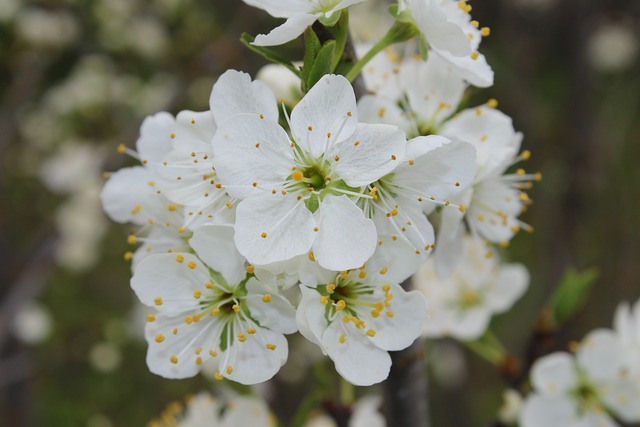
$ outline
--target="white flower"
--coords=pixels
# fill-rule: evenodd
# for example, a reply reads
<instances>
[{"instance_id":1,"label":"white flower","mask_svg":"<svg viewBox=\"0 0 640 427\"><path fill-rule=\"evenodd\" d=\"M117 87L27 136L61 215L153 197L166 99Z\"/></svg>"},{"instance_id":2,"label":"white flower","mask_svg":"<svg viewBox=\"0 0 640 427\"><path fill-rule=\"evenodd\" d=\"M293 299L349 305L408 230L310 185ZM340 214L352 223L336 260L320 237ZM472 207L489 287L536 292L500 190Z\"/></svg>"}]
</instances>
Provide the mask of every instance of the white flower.
<instances>
[{"instance_id":1,"label":"white flower","mask_svg":"<svg viewBox=\"0 0 640 427\"><path fill-rule=\"evenodd\" d=\"M257 72L256 79L265 83L274 93L278 99L283 99L286 104L292 106L296 105L302 97L300 78L294 74L291 70L284 66L279 64L267 64Z\"/></svg>"},{"instance_id":2,"label":"white flower","mask_svg":"<svg viewBox=\"0 0 640 427\"><path fill-rule=\"evenodd\" d=\"M187 400L186 408L182 410L182 405L170 404L159 418L150 422L148 427L235 427L239 426L256 427L272 427L276 425L276 420L263 400L249 396L238 396L231 399L225 404L205 392L201 392Z\"/></svg>"},{"instance_id":3,"label":"white flower","mask_svg":"<svg viewBox=\"0 0 640 427\"><path fill-rule=\"evenodd\" d=\"M479 23L470 17L471 6L464 1L452 0L404 0L404 8L408 8L416 25L428 41L431 52L439 56L449 63L461 77L478 87L487 87L493 84L494 74L483 55L478 50L482 36L487 36L491 33L488 27L479 29Z\"/></svg>"},{"instance_id":4,"label":"white flower","mask_svg":"<svg viewBox=\"0 0 640 427\"><path fill-rule=\"evenodd\" d=\"M406 144L405 134L394 126L358 124L355 96L350 83L343 76L327 75L318 82L292 111L290 121L292 138L275 122L263 116L245 114L232 117L219 128L213 141L215 157L214 164L221 182L231 196L243 199L237 206L235 240L239 250L252 264L263 265L292 258L313 251L315 258L322 267L337 271L359 267L373 254L376 244L375 225L349 197L372 197L361 193L361 188L391 172L403 157Z\"/></svg>"},{"instance_id":5,"label":"white flower","mask_svg":"<svg viewBox=\"0 0 640 427\"><path fill-rule=\"evenodd\" d=\"M272 30L268 35L258 35L255 39L254 44L260 46L270 46L283 44L294 39L303 33L305 29L319 19L329 19L336 13L340 13L341 10L355 4L362 2L366 0L243 0L246 4L265 10L274 17L283 18L287 18L286 22Z\"/></svg>"},{"instance_id":6,"label":"white flower","mask_svg":"<svg viewBox=\"0 0 640 427\"><path fill-rule=\"evenodd\" d=\"M12 321L11 329L14 335L21 341L31 345L40 343L49 337L52 329L52 317L48 309L36 302L31 302L26 304L18 310Z\"/></svg>"},{"instance_id":7,"label":"white flower","mask_svg":"<svg viewBox=\"0 0 640 427\"><path fill-rule=\"evenodd\" d=\"M423 293L429 302L430 321L426 324L423 335L429 337L451 336L463 340L473 340L481 337L488 326L492 316L497 313L507 311L524 292L528 286L529 276L525 267L519 264L500 265L497 256L486 257L486 246L474 239L467 237L464 241L462 253L455 255L461 258L457 268L447 279L439 279L436 273L435 260L428 260L414 277L413 281L415 288Z\"/></svg>"},{"instance_id":8,"label":"white flower","mask_svg":"<svg viewBox=\"0 0 640 427\"><path fill-rule=\"evenodd\" d=\"M387 269L371 269L368 265L355 270L341 272L329 283L313 287L301 285L302 298L296 313L296 318L300 332L308 339L316 344L333 360L338 373L351 383L362 386L378 383L388 377L391 361L387 351L404 349L418 337L423 329L427 314L425 301L421 294L415 291L407 292L395 283L387 281L385 275Z\"/></svg>"},{"instance_id":9,"label":"white flower","mask_svg":"<svg viewBox=\"0 0 640 427\"><path fill-rule=\"evenodd\" d=\"M614 328L623 348L623 354L626 360L625 364L631 375L640 377L640 299L632 307L627 303L623 303L619 305L616 311L614 319Z\"/></svg>"},{"instance_id":10,"label":"white flower","mask_svg":"<svg viewBox=\"0 0 640 427\"><path fill-rule=\"evenodd\" d=\"M228 378L243 384L256 384L270 379L286 361L288 346L283 334L295 332L294 308L273 289L250 276L244 277L241 282L231 281L244 266L243 258L233 254L232 235L218 240L218 254L208 253L214 246L206 238L194 247L208 262L188 253L150 255L138 265L130 284L142 303L156 310L147 317L146 337L148 343L147 364L152 372L167 378L185 378L195 375L206 361L212 359L217 365L216 379ZM214 257L217 265L227 265L227 274L218 274L212 267ZM223 227L211 225L207 227Z\"/></svg>"},{"instance_id":11,"label":"white flower","mask_svg":"<svg viewBox=\"0 0 640 427\"><path fill-rule=\"evenodd\" d=\"M348 423L348 427L386 427L386 421L380 412L380 408L382 404L382 400L380 396L372 395L368 395L357 400L353 406L351 415ZM304 427L337 427L337 423L332 418L324 414L320 414L313 417L305 423Z\"/></svg>"},{"instance_id":12,"label":"white flower","mask_svg":"<svg viewBox=\"0 0 640 427\"><path fill-rule=\"evenodd\" d=\"M229 70L220 76L213 88L210 99L210 111L201 112L183 111L178 114L174 125L158 137L170 142L169 151L158 161L149 163L160 180L159 184L167 197L172 201L185 207L184 226L192 229L203 223L232 224L234 219L236 199L229 197L226 190L220 183L213 165L214 155L211 142L219 125L237 113L251 113L260 114L274 121L278 120L278 110L274 95L265 84L259 81L252 81L248 74L233 70Z\"/></svg>"},{"instance_id":13,"label":"white flower","mask_svg":"<svg viewBox=\"0 0 640 427\"><path fill-rule=\"evenodd\" d=\"M527 398L520 416L520 424L524 427L558 427L575 426L584 427L619 426L609 414L627 422L637 422L640 418L640 409L637 404L640 399L640 384L637 380L629 379L627 374L621 368L622 350L615 336L608 330L596 330L589 334L580 346L575 358L570 354L561 352L553 353L538 360L532 367L531 379L535 392Z\"/></svg>"}]
</instances>

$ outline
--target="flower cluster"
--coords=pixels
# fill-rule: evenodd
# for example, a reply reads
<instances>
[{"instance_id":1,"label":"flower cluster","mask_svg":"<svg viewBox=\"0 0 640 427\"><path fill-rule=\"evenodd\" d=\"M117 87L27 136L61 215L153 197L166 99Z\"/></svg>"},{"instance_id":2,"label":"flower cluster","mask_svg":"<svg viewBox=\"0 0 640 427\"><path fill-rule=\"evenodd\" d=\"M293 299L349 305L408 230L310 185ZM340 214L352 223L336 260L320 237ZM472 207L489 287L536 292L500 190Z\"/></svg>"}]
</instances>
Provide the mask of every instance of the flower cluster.
<instances>
[{"instance_id":1,"label":"flower cluster","mask_svg":"<svg viewBox=\"0 0 640 427\"><path fill-rule=\"evenodd\" d=\"M116 222L136 224L127 241L141 246L124 256L133 261L131 286L142 303L148 307L146 336L149 346L147 361L150 371L168 378L193 377L207 360L215 365L215 377L253 385L267 380L277 373L289 355L286 335L298 331L332 359L339 374L355 385L371 385L387 378L392 360L387 352L405 349L424 332L428 309L423 295L399 285L416 272L438 244L436 259L440 277L450 274L458 263L466 228L474 239L504 244L524 225L517 218L528 199L521 191L535 177L521 172L504 174L510 165L529 156L528 151L518 155L521 139L508 117L495 109L495 102L453 115L469 83L485 87L493 82L489 67L477 50L481 36L489 33L469 16L470 7L461 1L402 1L395 17L404 34L415 34L433 52L428 61L392 58L387 51L374 57L364 76L375 93L358 100L347 77L333 73L333 59L320 65L322 55L308 56L298 76L305 94L287 108L263 82L231 69L219 77L211 92L209 110L203 112L157 113L144 120L135 151L123 145L118 148L139 160L141 164L112 173L101 195L105 210ZM342 30L347 7L360 1L250 1L246 1L288 21L267 35L255 38L253 49L280 44L298 36L316 20L336 31L336 44L345 39ZM500 294L506 281L518 279L510 293L514 300L526 286L526 272L506 269L504 274L486 273L487 300L497 299L492 311L505 310L513 301ZM328 67L323 74L314 77L319 66ZM308 30L304 41L314 44ZM481 315L485 326L490 316Z\"/></svg>"}]
</instances>

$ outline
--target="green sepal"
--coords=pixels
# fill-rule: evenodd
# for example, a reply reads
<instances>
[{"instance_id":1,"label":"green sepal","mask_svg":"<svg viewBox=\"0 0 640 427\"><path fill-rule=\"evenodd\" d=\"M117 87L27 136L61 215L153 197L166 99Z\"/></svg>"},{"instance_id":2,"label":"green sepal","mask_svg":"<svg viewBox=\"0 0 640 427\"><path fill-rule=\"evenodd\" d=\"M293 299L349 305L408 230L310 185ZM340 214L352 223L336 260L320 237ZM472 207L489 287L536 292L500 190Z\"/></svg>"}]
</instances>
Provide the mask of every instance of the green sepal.
<instances>
[{"instance_id":1,"label":"green sepal","mask_svg":"<svg viewBox=\"0 0 640 427\"><path fill-rule=\"evenodd\" d=\"M420 34L419 39L419 52L421 57L423 61L427 61L428 57L429 49L429 44L425 36Z\"/></svg>"},{"instance_id":2,"label":"green sepal","mask_svg":"<svg viewBox=\"0 0 640 427\"><path fill-rule=\"evenodd\" d=\"M322 46L321 45L318 37L311 27L308 27L304 32L304 38L305 50L302 68L300 72L300 76L302 83L302 90L306 93L310 88L307 83L317 56Z\"/></svg>"},{"instance_id":3,"label":"green sepal","mask_svg":"<svg viewBox=\"0 0 640 427\"><path fill-rule=\"evenodd\" d=\"M389 5L388 10L389 14L397 21L405 23L413 23L413 18L410 12L407 10L400 12L397 10L399 9L398 4L391 4L393 5Z\"/></svg>"},{"instance_id":4,"label":"green sepal","mask_svg":"<svg viewBox=\"0 0 640 427\"><path fill-rule=\"evenodd\" d=\"M312 197L307 198L304 202L307 209L313 213L315 213L319 207L320 201L319 203L318 195L314 194L310 196Z\"/></svg>"},{"instance_id":5,"label":"green sepal","mask_svg":"<svg viewBox=\"0 0 640 427\"><path fill-rule=\"evenodd\" d=\"M296 67L287 59L273 50L262 46L257 46L252 44L255 38L251 35L247 33L243 33L241 36L240 41L242 44L252 51L262 56L266 59L274 63L282 65L293 72L296 76L300 76L300 70Z\"/></svg>"},{"instance_id":6,"label":"green sepal","mask_svg":"<svg viewBox=\"0 0 640 427\"><path fill-rule=\"evenodd\" d=\"M582 307L591 287L595 282L599 274L597 270L593 268L581 272L577 272L573 267L566 270L560 283L549 301L549 307L551 311L553 326L557 328L574 314Z\"/></svg>"},{"instance_id":7,"label":"green sepal","mask_svg":"<svg viewBox=\"0 0 640 427\"><path fill-rule=\"evenodd\" d=\"M337 23L340 18L342 14L342 9L341 11L334 13L328 18L324 16L320 16L318 20L323 26L328 27L332 27Z\"/></svg>"},{"instance_id":8,"label":"green sepal","mask_svg":"<svg viewBox=\"0 0 640 427\"><path fill-rule=\"evenodd\" d=\"M332 72L333 57L336 45L335 40L327 40L321 48L314 62L307 80L306 85L307 91L311 89L323 76Z\"/></svg>"}]
</instances>

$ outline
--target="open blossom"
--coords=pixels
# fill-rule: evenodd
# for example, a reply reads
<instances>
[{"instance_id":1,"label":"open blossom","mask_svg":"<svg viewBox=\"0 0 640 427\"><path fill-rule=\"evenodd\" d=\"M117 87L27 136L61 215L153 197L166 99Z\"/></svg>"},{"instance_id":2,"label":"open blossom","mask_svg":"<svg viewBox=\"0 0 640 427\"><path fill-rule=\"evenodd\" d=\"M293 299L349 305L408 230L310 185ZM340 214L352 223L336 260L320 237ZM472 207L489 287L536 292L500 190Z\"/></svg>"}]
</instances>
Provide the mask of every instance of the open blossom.
<instances>
[{"instance_id":1,"label":"open blossom","mask_svg":"<svg viewBox=\"0 0 640 427\"><path fill-rule=\"evenodd\" d=\"M553 353L538 360L532 368L531 379L535 392L527 397L520 415L520 426L525 427L558 427L573 426L588 427L615 426L619 425L612 417L631 423L640 421L640 381L629 376L624 367L624 356L620 343L610 331L601 329L591 332L580 344L575 358L569 353L559 352Z\"/></svg>"},{"instance_id":2,"label":"open blossom","mask_svg":"<svg viewBox=\"0 0 640 427\"><path fill-rule=\"evenodd\" d=\"M623 303L619 305L616 311L614 319L614 329L618 339L623 349L622 353L625 359L625 366L631 376L635 376L640 382L640 300L638 300L632 307L627 303Z\"/></svg>"},{"instance_id":3,"label":"open blossom","mask_svg":"<svg viewBox=\"0 0 640 427\"><path fill-rule=\"evenodd\" d=\"M274 17L283 18L288 19L285 23L274 29L267 35L258 35L255 39L254 44L260 46L271 46L283 44L294 39L303 33L306 28L311 25L317 20L322 18L329 19L335 14L352 5L362 2L366 0L243 0L246 4L265 10Z\"/></svg>"},{"instance_id":4,"label":"open blossom","mask_svg":"<svg viewBox=\"0 0 640 427\"><path fill-rule=\"evenodd\" d=\"M213 141L215 157L214 164L221 181L230 195L243 200L237 205L235 241L240 252L253 264L263 265L285 260L313 251L315 258L322 267L337 271L360 267L373 253L376 246L376 228L351 198L362 197L361 189L392 171L403 157L407 142L404 133L395 126L358 124L355 95L349 82L342 76L326 75L313 87L293 110L290 117L291 136L277 123L262 115L239 114L229 119L219 128Z\"/></svg>"},{"instance_id":5,"label":"open blossom","mask_svg":"<svg viewBox=\"0 0 640 427\"><path fill-rule=\"evenodd\" d=\"M486 330L493 315L506 311L522 296L528 286L529 276L525 267L519 264L500 264L497 255L486 257L486 246L474 239L467 237L464 241L462 253L456 255L461 258L452 275L445 279L437 278L435 260L431 259L427 261L413 278L414 287L423 293L429 302L430 321L425 326L423 335L429 337L451 336L463 340L471 340L480 338Z\"/></svg>"},{"instance_id":6,"label":"open blossom","mask_svg":"<svg viewBox=\"0 0 640 427\"><path fill-rule=\"evenodd\" d=\"M300 332L308 339L318 345L334 362L337 372L348 381L356 385L364 386L381 382L388 376L391 363L391 358L387 352L406 348L420 335L427 317L425 300L421 294L416 291L407 292L398 285L386 279L387 268L383 267L379 269L374 256L373 262L358 269L338 273L330 283L314 286L306 286L301 283L302 298L296 313L296 318Z\"/></svg>"},{"instance_id":7,"label":"open blossom","mask_svg":"<svg viewBox=\"0 0 640 427\"><path fill-rule=\"evenodd\" d=\"M149 161L149 165L158 176L158 183L165 195L173 202L184 206L184 226L192 229L203 223L233 224L236 200L228 195L226 190L220 183L213 165L214 154L211 141L219 125L237 113L250 113L261 114L269 119L278 121L278 110L274 95L266 85L259 81L252 81L248 74L233 70L229 70L220 76L212 90L210 98L210 110L202 112L182 111L177 115L174 126L166 130L162 137L169 142L168 151L157 161Z\"/></svg>"},{"instance_id":8,"label":"open blossom","mask_svg":"<svg viewBox=\"0 0 640 427\"><path fill-rule=\"evenodd\" d=\"M276 289L261 283L250 274L244 273L245 265L244 260L233 247L232 232L214 242L210 235L224 236L225 230L215 230L207 235L199 236L203 228L225 228L223 226L210 225L197 229L191 240L195 249L202 257L187 253L158 254L150 256L138 265L130 284L142 303L155 309L147 318L146 337L149 344L147 363L151 371L167 378L186 378L194 375L201 369L201 365L211 359L217 366L216 379L228 378L244 384L254 384L268 380L278 371L287 358L288 346L283 334L295 332L294 309L287 300L278 294ZM225 269L224 275L217 272Z\"/></svg>"},{"instance_id":9,"label":"open blossom","mask_svg":"<svg viewBox=\"0 0 640 427\"><path fill-rule=\"evenodd\" d=\"M182 405L174 403L169 405L158 419L152 420L147 426L152 427L235 427L240 426L263 427L275 427L276 419L270 412L265 402L257 398L248 396L237 396L224 403L204 391L187 399L186 406L183 410Z\"/></svg>"}]
</instances>

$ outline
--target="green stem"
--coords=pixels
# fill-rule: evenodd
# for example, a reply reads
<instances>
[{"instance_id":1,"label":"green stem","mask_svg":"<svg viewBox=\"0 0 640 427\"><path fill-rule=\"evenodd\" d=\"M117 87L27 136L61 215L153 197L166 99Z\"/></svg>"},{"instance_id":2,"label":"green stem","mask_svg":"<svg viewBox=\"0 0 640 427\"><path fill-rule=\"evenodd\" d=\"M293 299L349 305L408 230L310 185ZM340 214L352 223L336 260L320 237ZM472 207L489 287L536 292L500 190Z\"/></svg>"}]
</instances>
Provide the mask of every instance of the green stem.
<instances>
[{"instance_id":1,"label":"green stem","mask_svg":"<svg viewBox=\"0 0 640 427\"><path fill-rule=\"evenodd\" d=\"M355 399L354 394L354 386L350 383L341 377L340 378L340 385L339 387L340 399L343 406L348 407L352 405Z\"/></svg>"}]
</instances>

